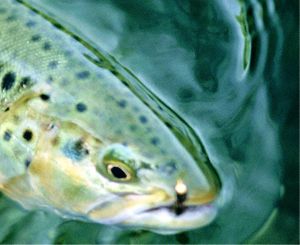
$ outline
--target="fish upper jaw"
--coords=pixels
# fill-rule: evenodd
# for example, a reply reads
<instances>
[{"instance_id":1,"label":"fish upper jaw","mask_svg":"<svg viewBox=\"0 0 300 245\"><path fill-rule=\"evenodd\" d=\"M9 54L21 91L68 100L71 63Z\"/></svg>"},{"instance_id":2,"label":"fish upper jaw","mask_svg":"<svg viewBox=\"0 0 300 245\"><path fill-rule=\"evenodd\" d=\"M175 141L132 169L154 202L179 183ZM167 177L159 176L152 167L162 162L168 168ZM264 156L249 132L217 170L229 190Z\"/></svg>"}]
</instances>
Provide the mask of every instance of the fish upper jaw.
<instances>
[{"instance_id":1,"label":"fish upper jaw","mask_svg":"<svg viewBox=\"0 0 300 245\"><path fill-rule=\"evenodd\" d=\"M115 224L123 222L127 218L131 217L132 214L141 212L146 209L149 209L158 202L159 203L167 204L170 197L162 190L157 189L156 191L151 193L147 195L143 194L129 193L124 193L114 194L111 198L101 202L101 201L88 211L87 216L92 220L99 223L108 224Z\"/></svg>"}]
</instances>

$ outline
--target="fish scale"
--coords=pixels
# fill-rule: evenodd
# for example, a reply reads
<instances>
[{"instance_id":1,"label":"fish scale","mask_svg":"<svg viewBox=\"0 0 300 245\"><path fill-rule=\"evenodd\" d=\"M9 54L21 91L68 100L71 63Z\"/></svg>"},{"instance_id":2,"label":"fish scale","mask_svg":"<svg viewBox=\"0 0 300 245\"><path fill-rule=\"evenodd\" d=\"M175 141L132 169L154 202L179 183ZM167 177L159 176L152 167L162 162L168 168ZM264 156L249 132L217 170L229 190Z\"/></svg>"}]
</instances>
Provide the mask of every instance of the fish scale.
<instances>
[{"instance_id":1,"label":"fish scale","mask_svg":"<svg viewBox=\"0 0 300 245\"><path fill-rule=\"evenodd\" d=\"M106 59L100 59L78 37L71 34L62 26L20 1L5 0L0 2L0 62L1 66L0 73L1 92L0 97L0 138L1 173L0 186L4 193L27 208L45 208L74 218L81 217L88 221L147 229L162 233L173 233L205 225L212 221L216 214L216 202L219 190L219 183L214 171L207 166L200 169L194 159L164 122L120 80L122 75ZM176 193L177 182L187 187L188 193ZM162 213L166 218L163 223L159 218Z\"/></svg>"}]
</instances>

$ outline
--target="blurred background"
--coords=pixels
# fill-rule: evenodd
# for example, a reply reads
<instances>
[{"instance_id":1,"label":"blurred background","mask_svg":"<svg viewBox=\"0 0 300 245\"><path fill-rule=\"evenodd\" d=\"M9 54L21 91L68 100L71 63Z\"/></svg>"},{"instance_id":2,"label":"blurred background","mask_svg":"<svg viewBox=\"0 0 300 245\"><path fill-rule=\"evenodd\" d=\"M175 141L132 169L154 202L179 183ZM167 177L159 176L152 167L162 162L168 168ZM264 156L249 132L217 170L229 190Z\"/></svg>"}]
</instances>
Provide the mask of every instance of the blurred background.
<instances>
[{"instance_id":1,"label":"blurred background","mask_svg":"<svg viewBox=\"0 0 300 245\"><path fill-rule=\"evenodd\" d=\"M164 236L145 231L135 232L123 230L118 228L64 220L52 214L41 211L31 212L25 211L13 202L1 195L0 202L0 243L172 243L176 244L195 243L299 243L299 80L299 2L295 0L248 0L152 0L148 1L124 0L26 0L26 2L48 15L104 53L113 57L136 76L138 81L132 81L132 87L142 84L188 123L202 140L212 162L222 180L224 204L215 222L205 228L176 235ZM174 119L174 127L180 127ZM155 106L155 99L149 106Z\"/></svg>"}]
</instances>

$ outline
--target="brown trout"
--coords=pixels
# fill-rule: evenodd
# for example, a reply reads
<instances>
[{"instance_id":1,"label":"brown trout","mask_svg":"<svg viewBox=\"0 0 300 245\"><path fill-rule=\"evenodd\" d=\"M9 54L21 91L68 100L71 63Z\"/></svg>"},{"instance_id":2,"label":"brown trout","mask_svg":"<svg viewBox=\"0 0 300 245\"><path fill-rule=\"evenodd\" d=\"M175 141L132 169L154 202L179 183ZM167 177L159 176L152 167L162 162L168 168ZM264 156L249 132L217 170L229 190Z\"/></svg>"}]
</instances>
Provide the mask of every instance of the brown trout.
<instances>
[{"instance_id":1,"label":"brown trout","mask_svg":"<svg viewBox=\"0 0 300 245\"><path fill-rule=\"evenodd\" d=\"M216 217L219 188L218 179L214 171L207 166L201 168L191 155L163 121L131 91L126 81L122 80L117 68L104 59L98 62L93 50L77 37L57 23L21 1L0 0L0 190L6 195L19 203L26 209L42 209L49 210L67 218L137 229L145 229L164 234L175 233L207 225Z\"/></svg>"}]
</instances>

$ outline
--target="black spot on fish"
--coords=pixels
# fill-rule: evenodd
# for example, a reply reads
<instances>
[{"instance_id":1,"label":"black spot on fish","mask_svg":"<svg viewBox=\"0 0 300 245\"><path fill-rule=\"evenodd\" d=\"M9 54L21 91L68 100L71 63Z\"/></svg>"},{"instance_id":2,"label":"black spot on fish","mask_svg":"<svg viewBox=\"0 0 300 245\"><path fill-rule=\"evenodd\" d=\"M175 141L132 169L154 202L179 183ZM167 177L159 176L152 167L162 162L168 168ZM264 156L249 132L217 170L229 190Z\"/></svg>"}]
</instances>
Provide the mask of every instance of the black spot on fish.
<instances>
[{"instance_id":1,"label":"black spot on fish","mask_svg":"<svg viewBox=\"0 0 300 245\"><path fill-rule=\"evenodd\" d=\"M139 119L142 124L146 124L148 120L147 121L147 117L142 115L142 116L139 117Z\"/></svg>"},{"instance_id":2,"label":"black spot on fish","mask_svg":"<svg viewBox=\"0 0 300 245\"><path fill-rule=\"evenodd\" d=\"M30 159L26 159L25 161L25 165L27 169L30 165L31 163L31 160Z\"/></svg>"},{"instance_id":3,"label":"black spot on fish","mask_svg":"<svg viewBox=\"0 0 300 245\"><path fill-rule=\"evenodd\" d=\"M28 86L30 82L30 77L25 77L21 79L20 86L24 88Z\"/></svg>"},{"instance_id":4,"label":"black spot on fish","mask_svg":"<svg viewBox=\"0 0 300 245\"><path fill-rule=\"evenodd\" d=\"M89 154L89 153L88 149L85 148L82 140L78 140L74 142L72 141L66 143L62 150L65 156L75 161L79 161L83 159L85 156Z\"/></svg>"},{"instance_id":5,"label":"black spot on fish","mask_svg":"<svg viewBox=\"0 0 300 245\"><path fill-rule=\"evenodd\" d=\"M91 74L87 71L84 71L76 73L76 77L79 79L85 79L89 77L90 75Z\"/></svg>"},{"instance_id":6,"label":"black spot on fish","mask_svg":"<svg viewBox=\"0 0 300 245\"><path fill-rule=\"evenodd\" d=\"M33 136L32 132L29 130L25 130L23 134L23 138L27 141L29 142L29 140L30 142Z\"/></svg>"},{"instance_id":7,"label":"black spot on fish","mask_svg":"<svg viewBox=\"0 0 300 245\"><path fill-rule=\"evenodd\" d=\"M124 108L125 108L127 104L126 100L122 100L118 101L118 103L119 107Z\"/></svg>"},{"instance_id":8,"label":"black spot on fish","mask_svg":"<svg viewBox=\"0 0 300 245\"><path fill-rule=\"evenodd\" d=\"M47 51L51 49L51 44L49 42L45 42L43 46L43 49Z\"/></svg>"},{"instance_id":9,"label":"black spot on fish","mask_svg":"<svg viewBox=\"0 0 300 245\"><path fill-rule=\"evenodd\" d=\"M4 132L3 140L4 139L6 141L10 141L11 137L11 131L8 130Z\"/></svg>"},{"instance_id":10,"label":"black spot on fish","mask_svg":"<svg viewBox=\"0 0 300 245\"><path fill-rule=\"evenodd\" d=\"M58 64L58 62L56 61L52 61L50 62L49 62L48 66L50 69L54 69L57 68Z\"/></svg>"},{"instance_id":11,"label":"black spot on fish","mask_svg":"<svg viewBox=\"0 0 300 245\"><path fill-rule=\"evenodd\" d=\"M30 28L36 26L36 22L31 20L30 19L27 23L26 21L26 26Z\"/></svg>"},{"instance_id":12,"label":"black spot on fish","mask_svg":"<svg viewBox=\"0 0 300 245\"><path fill-rule=\"evenodd\" d=\"M76 106L76 110L79 112L83 112L87 110L87 106L83 103L78 103Z\"/></svg>"},{"instance_id":13,"label":"black spot on fish","mask_svg":"<svg viewBox=\"0 0 300 245\"><path fill-rule=\"evenodd\" d=\"M41 94L40 97L43 101L48 101L50 98L51 97L47 94Z\"/></svg>"},{"instance_id":14,"label":"black spot on fish","mask_svg":"<svg viewBox=\"0 0 300 245\"><path fill-rule=\"evenodd\" d=\"M41 38L41 36L37 34L36 34L31 37L31 41L36 42L40 40Z\"/></svg>"},{"instance_id":15,"label":"black spot on fish","mask_svg":"<svg viewBox=\"0 0 300 245\"><path fill-rule=\"evenodd\" d=\"M8 107L3 111L6 112L10 110L10 108Z\"/></svg>"},{"instance_id":16,"label":"black spot on fish","mask_svg":"<svg viewBox=\"0 0 300 245\"><path fill-rule=\"evenodd\" d=\"M160 141L159 142L159 138L155 137L151 138L150 142L151 140L151 144L156 145L158 145Z\"/></svg>"},{"instance_id":17,"label":"black spot on fish","mask_svg":"<svg viewBox=\"0 0 300 245\"><path fill-rule=\"evenodd\" d=\"M2 80L2 87L1 85L2 90L6 90L6 91L11 89L13 86L15 82L16 78L16 74L13 72L7 72L9 73L5 74Z\"/></svg>"}]
</instances>

